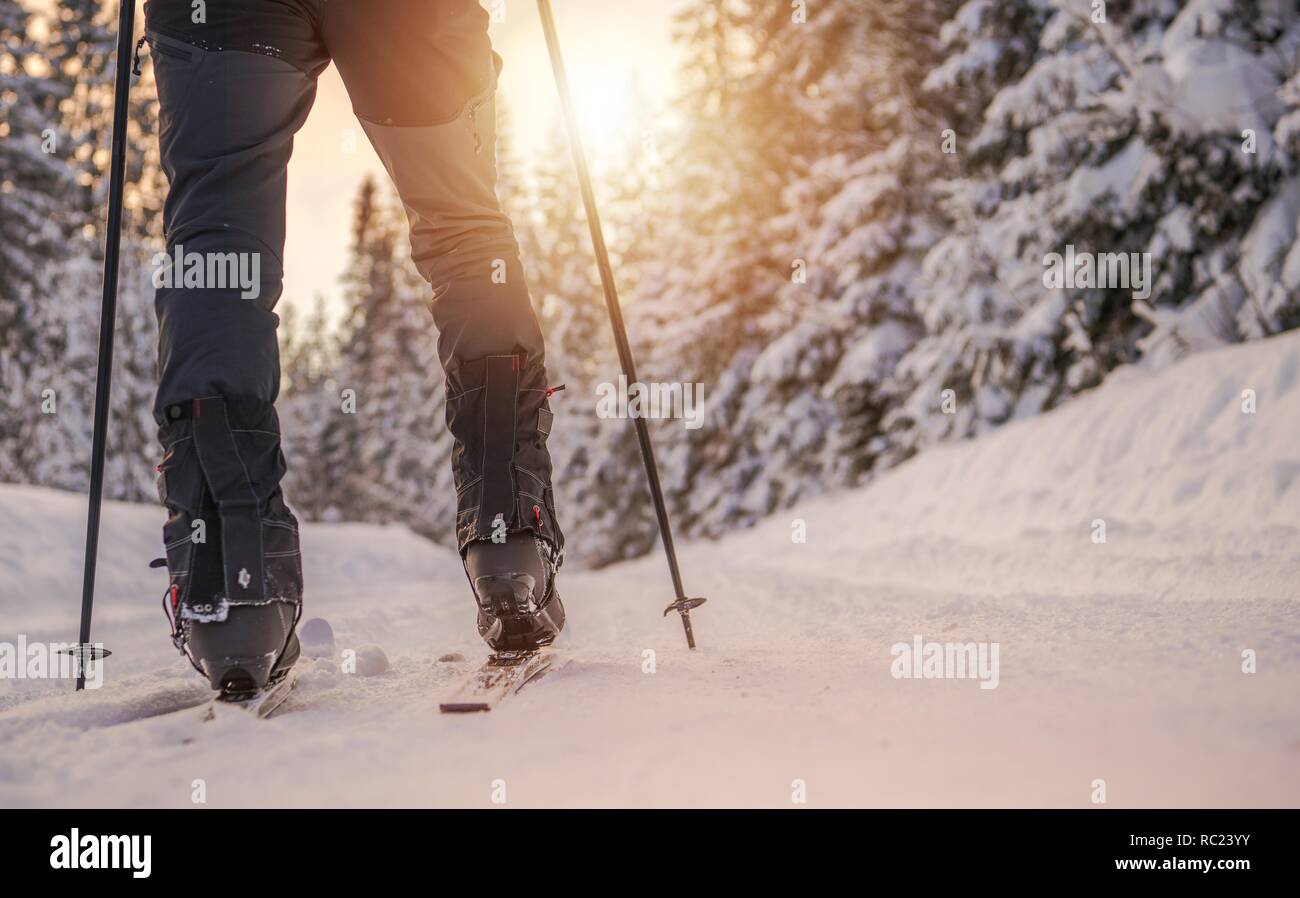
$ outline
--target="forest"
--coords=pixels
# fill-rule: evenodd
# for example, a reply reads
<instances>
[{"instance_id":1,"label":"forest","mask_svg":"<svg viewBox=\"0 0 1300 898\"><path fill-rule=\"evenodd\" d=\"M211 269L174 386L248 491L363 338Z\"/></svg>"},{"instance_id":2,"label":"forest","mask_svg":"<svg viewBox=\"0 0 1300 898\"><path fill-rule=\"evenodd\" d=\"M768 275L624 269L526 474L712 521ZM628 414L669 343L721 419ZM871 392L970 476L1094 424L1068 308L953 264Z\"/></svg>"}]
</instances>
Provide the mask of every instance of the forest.
<instances>
[{"instance_id":1,"label":"forest","mask_svg":"<svg viewBox=\"0 0 1300 898\"><path fill-rule=\"evenodd\" d=\"M670 415L651 422L675 525L687 535L719 536L821 492L862 483L937 443L968 438L1066 403L1125 366L1164 367L1193 352L1277 334L1300 324L1300 14L1291 0L846 0L794 3L747 0L682 0L673 36L685 53L671 130L627 134L626 165L601 171L597 189L642 380L698 388L704 407L693 427ZM113 70L114 2L64 0L55 14L0 0L0 480L84 490L88 474ZM410 265L404 216L387 183L363 182L353 202L350 261L337 290L344 316L287 306L280 309L287 500L307 520L397 522L442 543L453 542L454 495L429 289ZM551 146L524 156L511 140L509 95L499 104L499 197L514 220L533 299L547 337L551 380L567 388L553 397L557 500L574 560L596 566L650 552L657 537L631 426L600 411L601 394L620 378L570 155L558 130ZM153 395L156 358L151 259L163 249L155 101L147 61L132 93L123 266L106 491L111 498L155 502ZM1146 283L1045 275L1065 253L1133 258Z\"/></svg>"}]
</instances>

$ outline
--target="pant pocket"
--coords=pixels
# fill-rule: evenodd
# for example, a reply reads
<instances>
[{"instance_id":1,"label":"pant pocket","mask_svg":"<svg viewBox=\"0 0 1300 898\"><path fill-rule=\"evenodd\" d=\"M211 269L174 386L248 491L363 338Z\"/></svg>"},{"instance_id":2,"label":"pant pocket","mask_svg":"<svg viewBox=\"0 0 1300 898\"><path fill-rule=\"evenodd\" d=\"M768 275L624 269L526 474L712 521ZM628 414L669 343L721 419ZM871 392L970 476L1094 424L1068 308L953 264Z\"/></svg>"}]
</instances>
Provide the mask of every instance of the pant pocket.
<instances>
[{"instance_id":1,"label":"pant pocket","mask_svg":"<svg viewBox=\"0 0 1300 898\"><path fill-rule=\"evenodd\" d=\"M184 121L190 106L190 98L195 80L195 71L206 51L153 30L146 30L146 39L150 48L159 107L159 119L160 141L164 141L168 132L174 132L176 125Z\"/></svg>"}]
</instances>

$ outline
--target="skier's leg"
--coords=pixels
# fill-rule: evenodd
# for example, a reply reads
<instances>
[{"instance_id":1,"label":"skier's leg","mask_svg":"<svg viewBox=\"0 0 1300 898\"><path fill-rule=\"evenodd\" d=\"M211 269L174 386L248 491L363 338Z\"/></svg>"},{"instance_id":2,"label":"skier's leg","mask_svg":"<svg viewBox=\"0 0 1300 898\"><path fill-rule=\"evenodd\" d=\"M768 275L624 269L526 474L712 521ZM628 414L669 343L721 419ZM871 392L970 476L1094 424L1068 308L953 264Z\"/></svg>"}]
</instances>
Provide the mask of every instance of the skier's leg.
<instances>
[{"instance_id":1,"label":"skier's leg","mask_svg":"<svg viewBox=\"0 0 1300 898\"><path fill-rule=\"evenodd\" d=\"M432 315L439 332L439 355L446 374L448 424L456 442L453 463L458 496L457 540L480 605L480 631L495 648L526 648L551 641L563 626L563 612L554 588L554 575L562 557L563 536L556 522L546 439L551 428L543 340L526 286L513 229L496 198L495 121L494 97L499 61L489 45L487 14L475 0L447 0L432 7L417 0L389 0L381 16L361 0L347 0L322 7L321 30L366 132L397 187L408 216L414 264L433 287Z\"/></svg>"},{"instance_id":2,"label":"skier's leg","mask_svg":"<svg viewBox=\"0 0 1300 898\"><path fill-rule=\"evenodd\" d=\"M302 604L302 579L296 522L279 488L285 469L275 408L279 377L275 306L282 289L286 172L294 134L306 119L315 94L315 74L328 62L304 1L300 4L241 0L213 9L197 23L189 0L151 0L146 9L146 26L158 89L161 163L171 185L163 211L168 260L156 271L160 382L154 411L165 456L159 468L159 492L170 516L163 530L171 585L166 602L175 641L215 687L234 691L259 687L286 671L298 655L293 627Z\"/></svg>"}]
</instances>

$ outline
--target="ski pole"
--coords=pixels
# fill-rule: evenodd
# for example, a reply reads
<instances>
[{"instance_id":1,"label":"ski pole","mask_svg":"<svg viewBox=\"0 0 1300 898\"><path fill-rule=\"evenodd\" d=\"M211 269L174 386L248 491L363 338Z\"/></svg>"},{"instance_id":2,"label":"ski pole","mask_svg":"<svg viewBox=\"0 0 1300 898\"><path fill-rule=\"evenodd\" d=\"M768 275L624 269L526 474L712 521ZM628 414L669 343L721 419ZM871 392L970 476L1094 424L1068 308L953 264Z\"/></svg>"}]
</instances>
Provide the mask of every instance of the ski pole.
<instances>
[{"instance_id":1,"label":"ski pole","mask_svg":"<svg viewBox=\"0 0 1300 898\"><path fill-rule=\"evenodd\" d=\"M623 372L629 383L639 383L617 292L615 281L598 214L589 170L582 142L549 0L538 0L538 7L564 115L569 143L578 178L609 317ZM632 416L649 487L653 500L663 547L667 558L676 598L664 611L665 616L674 610L679 613L689 648L696 648L689 610L703 604L707 599L686 596L676 556L670 522L648 426L643 416Z\"/></svg>"},{"instance_id":2,"label":"ski pole","mask_svg":"<svg viewBox=\"0 0 1300 898\"><path fill-rule=\"evenodd\" d=\"M76 690L84 690L86 662L108 656L111 652L91 646L90 638L105 460L113 352L125 170L126 138L131 67L130 63L134 26L134 0L120 0L115 76L104 278L99 331L88 509L79 640L74 652L79 659Z\"/></svg>"}]
</instances>

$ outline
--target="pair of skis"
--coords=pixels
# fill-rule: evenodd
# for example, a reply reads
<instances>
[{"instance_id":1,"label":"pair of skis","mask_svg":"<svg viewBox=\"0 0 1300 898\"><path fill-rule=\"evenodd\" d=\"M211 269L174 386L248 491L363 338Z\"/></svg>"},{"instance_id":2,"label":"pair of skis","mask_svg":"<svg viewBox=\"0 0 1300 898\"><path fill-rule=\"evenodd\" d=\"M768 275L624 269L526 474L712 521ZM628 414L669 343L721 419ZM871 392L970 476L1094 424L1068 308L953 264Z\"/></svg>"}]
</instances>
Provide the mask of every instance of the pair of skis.
<instances>
[{"instance_id":1,"label":"pair of skis","mask_svg":"<svg viewBox=\"0 0 1300 898\"><path fill-rule=\"evenodd\" d=\"M439 706L441 713L469 713L490 711L509 697L557 667L558 659L556 652L550 648L523 652L502 652L491 655L486 662L460 682ZM219 696L206 703L201 714L201 721L212 721L232 710L253 715L261 720L269 717L282 707L291 694L296 682L296 675L292 671L281 680L263 689L241 694Z\"/></svg>"}]
</instances>

